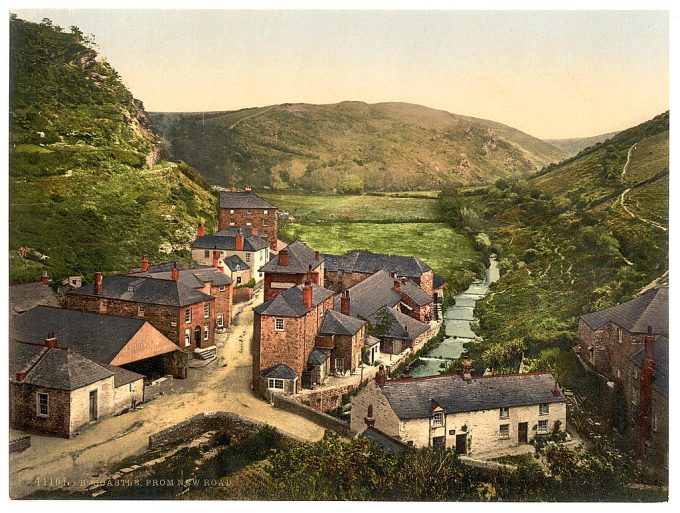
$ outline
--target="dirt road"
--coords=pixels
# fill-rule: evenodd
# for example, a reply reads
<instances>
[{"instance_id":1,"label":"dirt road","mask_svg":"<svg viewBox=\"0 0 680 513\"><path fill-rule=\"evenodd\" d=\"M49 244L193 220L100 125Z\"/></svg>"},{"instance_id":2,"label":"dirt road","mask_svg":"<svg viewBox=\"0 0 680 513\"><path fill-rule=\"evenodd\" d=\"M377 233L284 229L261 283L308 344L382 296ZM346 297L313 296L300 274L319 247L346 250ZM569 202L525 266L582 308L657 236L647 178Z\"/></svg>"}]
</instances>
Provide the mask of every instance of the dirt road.
<instances>
[{"instance_id":1,"label":"dirt road","mask_svg":"<svg viewBox=\"0 0 680 513\"><path fill-rule=\"evenodd\" d=\"M253 394L250 389L251 377L251 361L250 346L252 339L253 305L261 302L261 291L253 301L236 306L234 315L235 323L228 333L217 336L218 359L202 369L190 369L187 380L175 380L175 390L146 404L141 409L101 421L71 440L32 435L32 446L24 452L10 455L10 496L20 497L38 488L59 488L59 480L73 482L84 480L88 481L108 466L129 456L143 452L147 448L148 436L197 414L210 411L229 411L250 419L268 423L283 431L311 440L321 439L325 430L313 422L273 407Z\"/></svg>"}]
</instances>

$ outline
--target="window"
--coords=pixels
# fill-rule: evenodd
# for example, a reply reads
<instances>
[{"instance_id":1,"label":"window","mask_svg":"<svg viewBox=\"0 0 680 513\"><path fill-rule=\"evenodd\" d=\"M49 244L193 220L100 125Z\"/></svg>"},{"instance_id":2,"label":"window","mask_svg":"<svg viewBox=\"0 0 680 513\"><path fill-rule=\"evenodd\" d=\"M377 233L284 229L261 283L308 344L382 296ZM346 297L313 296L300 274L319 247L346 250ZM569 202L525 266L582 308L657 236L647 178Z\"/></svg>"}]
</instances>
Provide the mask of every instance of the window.
<instances>
[{"instance_id":1,"label":"window","mask_svg":"<svg viewBox=\"0 0 680 513\"><path fill-rule=\"evenodd\" d=\"M262 221L262 225L264 226L268 226L269 224L267 219L263 219Z\"/></svg>"},{"instance_id":2,"label":"window","mask_svg":"<svg viewBox=\"0 0 680 513\"><path fill-rule=\"evenodd\" d=\"M224 327L224 314L219 313L217 316L216 324L218 328L220 328Z\"/></svg>"},{"instance_id":3,"label":"window","mask_svg":"<svg viewBox=\"0 0 680 513\"><path fill-rule=\"evenodd\" d=\"M106 313L108 308L108 300L105 299L101 299L99 302L99 312L102 313Z\"/></svg>"},{"instance_id":4,"label":"window","mask_svg":"<svg viewBox=\"0 0 680 513\"><path fill-rule=\"evenodd\" d=\"M248 263L251 261L251 254L249 253L245 253L245 262Z\"/></svg>"},{"instance_id":5,"label":"window","mask_svg":"<svg viewBox=\"0 0 680 513\"><path fill-rule=\"evenodd\" d=\"M210 256L210 251L208 250L204 250L204 256L205 258L209 258Z\"/></svg>"},{"instance_id":6,"label":"window","mask_svg":"<svg viewBox=\"0 0 680 513\"><path fill-rule=\"evenodd\" d=\"M191 342L191 331L190 329L186 329L185 332L185 341L184 339L185 347L186 347L190 346Z\"/></svg>"},{"instance_id":7,"label":"window","mask_svg":"<svg viewBox=\"0 0 680 513\"><path fill-rule=\"evenodd\" d=\"M264 215L268 215L268 210L266 209L264 209L263 212Z\"/></svg>"},{"instance_id":8,"label":"window","mask_svg":"<svg viewBox=\"0 0 680 513\"><path fill-rule=\"evenodd\" d=\"M633 367L633 377L635 380L639 379L639 371L637 367Z\"/></svg>"},{"instance_id":9,"label":"window","mask_svg":"<svg viewBox=\"0 0 680 513\"><path fill-rule=\"evenodd\" d=\"M134 392L135 391L135 387L134 382L130 382L132 383L129 383L129 390L130 392Z\"/></svg>"},{"instance_id":10,"label":"window","mask_svg":"<svg viewBox=\"0 0 680 513\"><path fill-rule=\"evenodd\" d=\"M538 423L538 433L544 434L548 432L548 420L539 420Z\"/></svg>"},{"instance_id":11,"label":"window","mask_svg":"<svg viewBox=\"0 0 680 513\"><path fill-rule=\"evenodd\" d=\"M239 285L242 283L242 277L238 276L240 277L237 277L236 284ZM236 269L239 270L241 269Z\"/></svg>"},{"instance_id":12,"label":"window","mask_svg":"<svg viewBox=\"0 0 680 513\"><path fill-rule=\"evenodd\" d=\"M145 312L144 307L145 306L141 305L142 304L138 305L138 314L137 312L138 317L144 317Z\"/></svg>"},{"instance_id":13,"label":"window","mask_svg":"<svg viewBox=\"0 0 680 513\"><path fill-rule=\"evenodd\" d=\"M231 226L235 226L236 225L236 221L234 219L230 219L229 221L229 225Z\"/></svg>"},{"instance_id":14,"label":"window","mask_svg":"<svg viewBox=\"0 0 680 513\"><path fill-rule=\"evenodd\" d=\"M246 220L246 226L252 226L252 220Z\"/></svg>"},{"instance_id":15,"label":"window","mask_svg":"<svg viewBox=\"0 0 680 513\"><path fill-rule=\"evenodd\" d=\"M284 379L270 378L268 380L268 388L273 389L283 389L284 387Z\"/></svg>"},{"instance_id":16,"label":"window","mask_svg":"<svg viewBox=\"0 0 680 513\"><path fill-rule=\"evenodd\" d=\"M412 447L414 447L414 442L413 440L409 440L408 442L407 440L407 446Z\"/></svg>"},{"instance_id":17,"label":"window","mask_svg":"<svg viewBox=\"0 0 680 513\"><path fill-rule=\"evenodd\" d=\"M544 403L539 405L539 415L548 415L549 413L549 405L548 403Z\"/></svg>"},{"instance_id":18,"label":"window","mask_svg":"<svg viewBox=\"0 0 680 513\"><path fill-rule=\"evenodd\" d=\"M37 415L41 417L45 417L49 416L49 397L47 393L37 393Z\"/></svg>"},{"instance_id":19,"label":"window","mask_svg":"<svg viewBox=\"0 0 680 513\"><path fill-rule=\"evenodd\" d=\"M209 340L209 332L210 328L208 323L204 327L204 339L205 341Z\"/></svg>"},{"instance_id":20,"label":"window","mask_svg":"<svg viewBox=\"0 0 680 513\"><path fill-rule=\"evenodd\" d=\"M280 318L276 318L275 321L275 330L278 331L283 331L284 329L284 319Z\"/></svg>"},{"instance_id":21,"label":"window","mask_svg":"<svg viewBox=\"0 0 680 513\"><path fill-rule=\"evenodd\" d=\"M505 407L501 407L499 411L499 415L500 419L505 419L509 418L509 408Z\"/></svg>"},{"instance_id":22,"label":"window","mask_svg":"<svg viewBox=\"0 0 680 513\"><path fill-rule=\"evenodd\" d=\"M234 214L234 209L230 209L229 212L230 214Z\"/></svg>"},{"instance_id":23,"label":"window","mask_svg":"<svg viewBox=\"0 0 680 513\"><path fill-rule=\"evenodd\" d=\"M251 210L247 210L247 215L251 215L252 214Z\"/></svg>"},{"instance_id":24,"label":"window","mask_svg":"<svg viewBox=\"0 0 680 513\"><path fill-rule=\"evenodd\" d=\"M621 343L622 343L622 329L620 328L618 328L618 342Z\"/></svg>"},{"instance_id":25,"label":"window","mask_svg":"<svg viewBox=\"0 0 680 513\"><path fill-rule=\"evenodd\" d=\"M433 414L432 421L432 425L435 426L443 426L444 424L444 417L443 412L437 412Z\"/></svg>"},{"instance_id":26,"label":"window","mask_svg":"<svg viewBox=\"0 0 680 513\"><path fill-rule=\"evenodd\" d=\"M185 323L191 323L192 317L191 309L190 308L186 308L188 309L185 309Z\"/></svg>"},{"instance_id":27,"label":"window","mask_svg":"<svg viewBox=\"0 0 680 513\"><path fill-rule=\"evenodd\" d=\"M225 285L221 285L220 287L219 285L219 291L222 292L226 291L226 287Z\"/></svg>"},{"instance_id":28,"label":"window","mask_svg":"<svg viewBox=\"0 0 680 513\"><path fill-rule=\"evenodd\" d=\"M209 318L210 316L210 304L204 304L204 318Z\"/></svg>"},{"instance_id":29,"label":"window","mask_svg":"<svg viewBox=\"0 0 680 513\"><path fill-rule=\"evenodd\" d=\"M508 424L504 424L499 426L499 439L509 439L510 435L509 430L510 425Z\"/></svg>"}]
</instances>

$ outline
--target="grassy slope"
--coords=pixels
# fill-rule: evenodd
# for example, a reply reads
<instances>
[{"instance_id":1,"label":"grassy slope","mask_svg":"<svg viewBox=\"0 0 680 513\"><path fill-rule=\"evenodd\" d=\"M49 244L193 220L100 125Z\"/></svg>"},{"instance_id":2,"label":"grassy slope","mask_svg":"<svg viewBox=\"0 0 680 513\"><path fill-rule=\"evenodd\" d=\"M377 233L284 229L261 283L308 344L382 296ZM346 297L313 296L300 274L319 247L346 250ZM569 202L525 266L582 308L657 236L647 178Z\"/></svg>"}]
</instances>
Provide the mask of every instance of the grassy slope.
<instances>
[{"instance_id":1,"label":"grassy slope","mask_svg":"<svg viewBox=\"0 0 680 513\"><path fill-rule=\"evenodd\" d=\"M612 138L620 132L612 132L610 133L587 137L576 138L556 139L546 139L546 142L561 149L569 155L575 155L579 152L591 146Z\"/></svg>"},{"instance_id":2,"label":"grassy slope","mask_svg":"<svg viewBox=\"0 0 680 513\"><path fill-rule=\"evenodd\" d=\"M36 279L46 269L54 279L81 272L87 278L96 270L107 272L127 270L146 252L152 260L184 257L198 218L214 222L214 199L205 182L186 165L154 164L156 138L150 130L141 103L134 100L113 69L100 60L78 33L63 33L55 27L11 20L10 178L10 280L17 281ZM32 249L26 257L20 256L16 250L23 246Z\"/></svg>"},{"instance_id":3,"label":"grassy slope","mask_svg":"<svg viewBox=\"0 0 680 513\"><path fill-rule=\"evenodd\" d=\"M468 191L467 195L443 193L441 203L449 215L459 213L462 204L468 209L460 222L489 233L501 256L502 277L489 296L478 304L477 314L482 320L479 330L487 341L477 350L478 364L491 365L503 370L516 370L523 350L531 357L539 356L543 349L560 345L565 349L573 342L578 315L629 299L642 287L668 270L668 245L667 232L631 216L615 203L626 188L632 188L625 205L635 214L667 224L668 178L668 113L621 133L605 144L600 145L528 181L509 183ZM637 144L623 179L621 175L630 147Z\"/></svg>"},{"instance_id":4,"label":"grassy slope","mask_svg":"<svg viewBox=\"0 0 680 513\"><path fill-rule=\"evenodd\" d=\"M150 114L166 142L165 147L175 157L186 161L198 168L211 182L223 185L248 185L317 190L340 189L358 181L370 190L399 190L433 188L448 184L489 182L503 176L524 174L567 155L563 151L519 131L495 122L470 118L411 104L385 103L370 105L360 102L344 102L330 105L287 104L232 112L195 114Z\"/></svg>"}]
</instances>

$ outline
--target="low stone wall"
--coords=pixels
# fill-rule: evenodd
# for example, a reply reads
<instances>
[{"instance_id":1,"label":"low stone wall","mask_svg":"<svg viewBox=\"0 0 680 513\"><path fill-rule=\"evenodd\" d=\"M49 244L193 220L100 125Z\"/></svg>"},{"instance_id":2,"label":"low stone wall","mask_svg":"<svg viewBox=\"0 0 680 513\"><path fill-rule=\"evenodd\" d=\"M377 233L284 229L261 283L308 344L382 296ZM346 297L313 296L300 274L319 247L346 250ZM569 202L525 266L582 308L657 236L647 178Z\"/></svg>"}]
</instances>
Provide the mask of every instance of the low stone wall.
<instances>
[{"instance_id":1,"label":"low stone wall","mask_svg":"<svg viewBox=\"0 0 680 513\"><path fill-rule=\"evenodd\" d=\"M144 402L150 401L154 399L159 395L169 392L171 390L173 383L173 376L169 375L152 382L150 385L145 386L144 391Z\"/></svg>"},{"instance_id":2,"label":"low stone wall","mask_svg":"<svg viewBox=\"0 0 680 513\"><path fill-rule=\"evenodd\" d=\"M232 300L233 304L236 304L250 301L253 296L253 288L245 287L235 288L233 291Z\"/></svg>"},{"instance_id":3,"label":"low stone wall","mask_svg":"<svg viewBox=\"0 0 680 513\"><path fill-rule=\"evenodd\" d=\"M31 436L26 436L19 438L9 441L9 453L16 452L20 452L27 449L31 446Z\"/></svg>"},{"instance_id":4,"label":"low stone wall","mask_svg":"<svg viewBox=\"0 0 680 513\"><path fill-rule=\"evenodd\" d=\"M349 424L341 420L306 405L301 402L279 394L273 394L273 402L275 407L282 409L303 417L314 422L327 429L331 429L345 434L349 434ZM330 392L336 390L330 390Z\"/></svg>"}]
</instances>

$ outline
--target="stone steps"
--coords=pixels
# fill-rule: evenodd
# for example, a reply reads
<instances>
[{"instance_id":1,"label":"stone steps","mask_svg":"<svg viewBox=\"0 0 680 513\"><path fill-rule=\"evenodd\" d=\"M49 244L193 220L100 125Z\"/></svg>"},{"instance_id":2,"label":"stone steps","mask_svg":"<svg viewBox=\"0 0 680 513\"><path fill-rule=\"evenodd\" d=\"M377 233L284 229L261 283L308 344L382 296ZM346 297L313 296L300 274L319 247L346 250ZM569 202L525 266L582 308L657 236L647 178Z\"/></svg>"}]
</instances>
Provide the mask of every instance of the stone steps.
<instances>
[{"instance_id":1,"label":"stone steps","mask_svg":"<svg viewBox=\"0 0 680 513\"><path fill-rule=\"evenodd\" d=\"M211 360L216 359L217 355L217 347L213 345L209 347L203 348L196 348L193 352L194 357L203 360Z\"/></svg>"}]
</instances>

